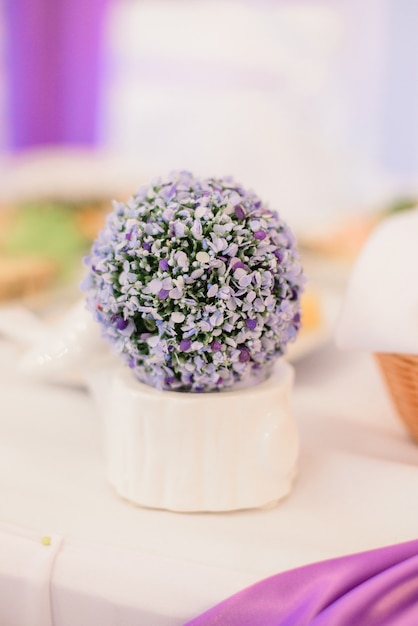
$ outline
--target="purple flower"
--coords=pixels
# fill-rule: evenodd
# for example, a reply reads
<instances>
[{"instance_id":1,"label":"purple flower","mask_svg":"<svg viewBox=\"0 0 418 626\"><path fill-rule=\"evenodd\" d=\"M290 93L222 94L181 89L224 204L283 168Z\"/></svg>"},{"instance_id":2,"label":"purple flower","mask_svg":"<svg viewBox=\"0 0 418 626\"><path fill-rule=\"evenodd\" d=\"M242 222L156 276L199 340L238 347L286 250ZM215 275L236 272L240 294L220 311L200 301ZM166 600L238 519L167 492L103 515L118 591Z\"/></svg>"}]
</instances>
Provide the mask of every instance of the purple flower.
<instances>
[{"instance_id":1,"label":"purple flower","mask_svg":"<svg viewBox=\"0 0 418 626\"><path fill-rule=\"evenodd\" d=\"M273 252L273 253L277 259L280 264L283 261L284 257L283 252L278 249L275 249Z\"/></svg>"},{"instance_id":2,"label":"purple flower","mask_svg":"<svg viewBox=\"0 0 418 626\"><path fill-rule=\"evenodd\" d=\"M164 198L169 201L173 199L175 195L176 191L176 187L173 185L169 185L171 186L166 186L163 191Z\"/></svg>"},{"instance_id":3,"label":"purple flower","mask_svg":"<svg viewBox=\"0 0 418 626\"><path fill-rule=\"evenodd\" d=\"M241 220L245 219L246 215L244 208L240 205L239 204L235 206L234 212L236 217L240 220Z\"/></svg>"},{"instance_id":4,"label":"purple flower","mask_svg":"<svg viewBox=\"0 0 418 626\"><path fill-rule=\"evenodd\" d=\"M254 331L257 325L257 321L254 319L247 319L246 322L246 326L252 331Z\"/></svg>"},{"instance_id":5,"label":"purple flower","mask_svg":"<svg viewBox=\"0 0 418 626\"><path fill-rule=\"evenodd\" d=\"M123 317L118 317L117 321L116 322L116 326L118 330L125 330L127 327L129 323L128 320L123 319Z\"/></svg>"},{"instance_id":6,"label":"purple flower","mask_svg":"<svg viewBox=\"0 0 418 626\"><path fill-rule=\"evenodd\" d=\"M151 247L152 247L149 243L145 242L142 243L142 248L149 252L151 251Z\"/></svg>"},{"instance_id":7,"label":"purple flower","mask_svg":"<svg viewBox=\"0 0 418 626\"><path fill-rule=\"evenodd\" d=\"M217 341L213 341L211 345L211 348L213 352L217 352L221 351L222 347L221 343Z\"/></svg>"},{"instance_id":8,"label":"purple flower","mask_svg":"<svg viewBox=\"0 0 418 626\"><path fill-rule=\"evenodd\" d=\"M267 235L265 231L263 230L259 230L255 232L254 231L254 235L255 239L259 240L263 240L265 239Z\"/></svg>"},{"instance_id":9,"label":"purple flower","mask_svg":"<svg viewBox=\"0 0 418 626\"><path fill-rule=\"evenodd\" d=\"M170 292L168 291L170 290L162 289L158 292L158 296L159 300L166 300L168 297Z\"/></svg>"},{"instance_id":10,"label":"purple flower","mask_svg":"<svg viewBox=\"0 0 418 626\"><path fill-rule=\"evenodd\" d=\"M185 352L187 352L190 348L192 343L191 340L187 339L182 339L184 340L181 340L179 348L180 348L180 351Z\"/></svg>"},{"instance_id":11,"label":"purple flower","mask_svg":"<svg viewBox=\"0 0 418 626\"><path fill-rule=\"evenodd\" d=\"M240 351L239 360L241 363L245 363L249 361L250 359L250 354L247 348L241 348Z\"/></svg>"},{"instance_id":12,"label":"purple flower","mask_svg":"<svg viewBox=\"0 0 418 626\"><path fill-rule=\"evenodd\" d=\"M239 269L243 269L246 270L249 268L243 262L239 261L233 265L233 270Z\"/></svg>"},{"instance_id":13,"label":"purple flower","mask_svg":"<svg viewBox=\"0 0 418 626\"><path fill-rule=\"evenodd\" d=\"M163 270L161 271L165 271L169 270L169 265L167 259L161 259L159 262L159 269Z\"/></svg>"}]
</instances>

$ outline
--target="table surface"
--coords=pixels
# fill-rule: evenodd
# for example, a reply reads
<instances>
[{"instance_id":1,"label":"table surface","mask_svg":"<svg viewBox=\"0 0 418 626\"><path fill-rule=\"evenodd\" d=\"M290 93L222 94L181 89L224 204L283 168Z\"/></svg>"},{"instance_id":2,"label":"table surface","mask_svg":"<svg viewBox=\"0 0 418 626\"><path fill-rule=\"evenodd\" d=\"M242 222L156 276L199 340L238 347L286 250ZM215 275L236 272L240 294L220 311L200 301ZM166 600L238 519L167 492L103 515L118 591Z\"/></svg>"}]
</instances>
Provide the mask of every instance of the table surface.
<instances>
[{"instance_id":1,"label":"table surface","mask_svg":"<svg viewBox=\"0 0 418 626\"><path fill-rule=\"evenodd\" d=\"M300 470L291 495L274 508L221 514L182 514L138 508L120 499L106 483L102 452L100 418L86 390L25 380L16 368L19 354L16 346L4 340L0 344L0 552L0 622L17 626L36 625L72 626L76 624L178 626L238 590L265 577L306 563L417 538L418 450L394 412L371 355L341 353L330 343L298 362L292 405L301 435ZM31 615L21 607L22 593L32 608ZM40 577L43 581L43 609L39 604ZM44 536L52 537L49 548L41 542Z\"/></svg>"}]
</instances>

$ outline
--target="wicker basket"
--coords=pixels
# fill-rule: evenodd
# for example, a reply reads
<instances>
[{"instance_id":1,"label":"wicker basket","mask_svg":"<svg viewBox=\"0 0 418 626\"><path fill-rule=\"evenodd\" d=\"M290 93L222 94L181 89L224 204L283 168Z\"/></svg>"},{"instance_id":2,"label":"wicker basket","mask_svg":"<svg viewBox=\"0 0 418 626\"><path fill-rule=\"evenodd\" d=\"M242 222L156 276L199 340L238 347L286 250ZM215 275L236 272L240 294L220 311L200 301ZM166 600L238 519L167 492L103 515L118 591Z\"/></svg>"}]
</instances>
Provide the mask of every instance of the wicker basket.
<instances>
[{"instance_id":1,"label":"wicker basket","mask_svg":"<svg viewBox=\"0 0 418 626\"><path fill-rule=\"evenodd\" d=\"M396 409L414 438L418 443L418 355L378 353L375 356L381 370Z\"/></svg>"}]
</instances>

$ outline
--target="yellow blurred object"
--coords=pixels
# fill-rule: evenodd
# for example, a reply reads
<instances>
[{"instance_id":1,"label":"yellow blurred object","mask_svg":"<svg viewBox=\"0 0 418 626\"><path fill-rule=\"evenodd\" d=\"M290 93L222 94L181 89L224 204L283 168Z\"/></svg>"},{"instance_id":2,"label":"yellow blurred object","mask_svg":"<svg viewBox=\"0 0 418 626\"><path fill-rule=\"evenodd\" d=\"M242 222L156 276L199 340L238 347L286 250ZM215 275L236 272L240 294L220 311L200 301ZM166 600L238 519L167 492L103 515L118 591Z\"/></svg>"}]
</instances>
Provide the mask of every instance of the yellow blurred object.
<instances>
[{"instance_id":1,"label":"yellow blurred object","mask_svg":"<svg viewBox=\"0 0 418 626\"><path fill-rule=\"evenodd\" d=\"M50 292L64 286L73 285L79 278L82 268L82 258L87 253L92 241L104 223L109 204L106 200L90 200L92 201L66 202L47 200L28 202L22 205L0 205L0 300L15 299Z\"/></svg>"},{"instance_id":2,"label":"yellow blurred object","mask_svg":"<svg viewBox=\"0 0 418 626\"><path fill-rule=\"evenodd\" d=\"M345 259L351 261L355 259L360 250L372 231L379 222L381 218L376 215L357 215L346 218L344 222L330 231L311 239L304 237L301 243L303 247L312 252L339 259Z\"/></svg>"},{"instance_id":3,"label":"yellow blurred object","mask_svg":"<svg viewBox=\"0 0 418 626\"><path fill-rule=\"evenodd\" d=\"M321 309L320 298L316 292L308 290L302 294L301 301L301 308L302 312L301 316L302 324L301 332L308 332L319 329L323 323L323 318Z\"/></svg>"},{"instance_id":4,"label":"yellow blurred object","mask_svg":"<svg viewBox=\"0 0 418 626\"><path fill-rule=\"evenodd\" d=\"M41 539L41 541L42 545L47 547L51 545L51 537L49 536L43 536Z\"/></svg>"},{"instance_id":5,"label":"yellow blurred object","mask_svg":"<svg viewBox=\"0 0 418 626\"><path fill-rule=\"evenodd\" d=\"M86 204L77 211L75 218L75 221L82 234L89 239L92 240L96 238L100 230L104 227L106 216L109 211L109 203L104 204L94 203Z\"/></svg>"},{"instance_id":6,"label":"yellow blurred object","mask_svg":"<svg viewBox=\"0 0 418 626\"><path fill-rule=\"evenodd\" d=\"M33 294L49 286L56 274L56 268L53 262L42 257L32 256L19 257L7 256L0 256L0 300L11 299Z\"/></svg>"},{"instance_id":7,"label":"yellow blurred object","mask_svg":"<svg viewBox=\"0 0 418 626\"><path fill-rule=\"evenodd\" d=\"M376 226L384 219L400 212L406 211L414 209L418 206L418 200L414 197L408 198L398 198L381 209L377 209L373 212L365 212L348 215L339 221L338 225L332 226L321 234L313 237L306 236L300 238L300 245L308 251L322 255L326 257L330 257L334 260L338 259L351 262L355 259L366 241Z\"/></svg>"}]
</instances>

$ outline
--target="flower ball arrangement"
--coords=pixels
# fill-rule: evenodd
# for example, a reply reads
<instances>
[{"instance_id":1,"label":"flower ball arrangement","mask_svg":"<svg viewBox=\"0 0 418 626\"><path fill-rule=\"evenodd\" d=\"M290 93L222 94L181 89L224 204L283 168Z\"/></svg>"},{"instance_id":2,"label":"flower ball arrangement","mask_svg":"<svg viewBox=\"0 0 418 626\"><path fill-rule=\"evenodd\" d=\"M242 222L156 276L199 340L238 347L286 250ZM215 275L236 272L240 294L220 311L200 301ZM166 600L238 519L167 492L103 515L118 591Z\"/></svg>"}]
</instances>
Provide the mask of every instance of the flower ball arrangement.
<instances>
[{"instance_id":1,"label":"flower ball arrangement","mask_svg":"<svg viewBox=\"0 0 418 626\"><path fill-rule=\"evenodd\" d=\"M251 191L246 190L230 178L197 178L188 172L179 172L142 188L125 203L116 203L86 260L89 271L83 285L87 295L87 306L101 326L104 335L123 358L140 381L157 389L188 392L206 392L231 388L237 384L246 385L267 377L274 361L283 354L289 341L294 339L300 327L300 294L304 280L294 236L275 211L271 210Z\"/></svg>"}]
</instances>

